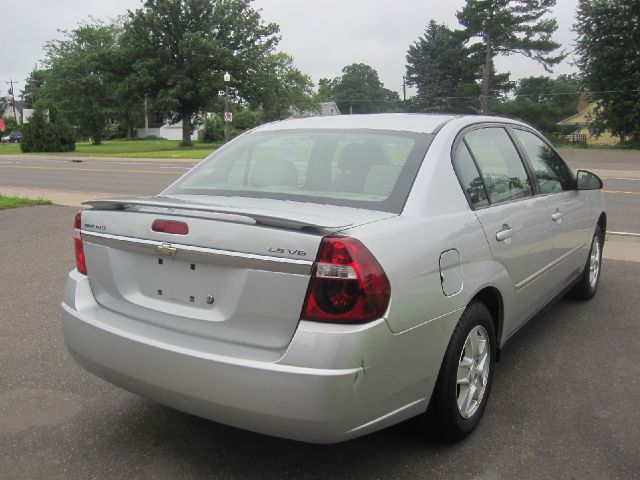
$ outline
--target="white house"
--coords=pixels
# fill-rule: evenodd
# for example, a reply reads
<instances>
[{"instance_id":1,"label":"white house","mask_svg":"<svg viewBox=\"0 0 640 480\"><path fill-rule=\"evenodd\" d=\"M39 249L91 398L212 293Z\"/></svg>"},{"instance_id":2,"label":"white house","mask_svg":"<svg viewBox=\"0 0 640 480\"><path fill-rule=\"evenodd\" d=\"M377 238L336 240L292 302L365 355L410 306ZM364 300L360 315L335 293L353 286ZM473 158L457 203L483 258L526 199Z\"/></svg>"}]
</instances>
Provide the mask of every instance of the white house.
<instances>
[{"instance_id":1,"label":"white house","mask_svg":"<svg viewBox=\"0 0 640 480\"><path fill-rule=\"evenodd\" d=\"M182 130L183 122L180 121L174 124L167 122L156 128L137 128L137 137L140 139L151 138L149 137L170 140L182 140ZM197 140L199 128L196 128L191 135L191 141Z\"/></svg>"}]
</instances>

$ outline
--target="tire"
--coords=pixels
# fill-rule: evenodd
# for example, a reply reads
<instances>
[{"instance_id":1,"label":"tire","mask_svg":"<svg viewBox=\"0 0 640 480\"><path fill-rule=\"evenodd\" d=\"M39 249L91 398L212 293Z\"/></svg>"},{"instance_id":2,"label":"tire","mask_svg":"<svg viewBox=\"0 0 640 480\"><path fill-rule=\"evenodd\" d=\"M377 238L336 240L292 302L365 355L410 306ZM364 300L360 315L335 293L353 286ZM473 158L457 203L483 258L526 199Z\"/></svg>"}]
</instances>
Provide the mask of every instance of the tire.
<instances>
[{"instance_id":1,"label":"tire","mask_svg":"<svg viewBox=\"0 0 640 480\"><path fill-rule=\"evenodd\" d=\"M458 322L448 345L429 406L428 415L430 415L429 424L435 427L441 439L451 442L460 440L472 432L480 421L489 398L493 377L496 354L496 339L493 319L487 307L482 303L473 300L468 306ZM484 368L479 367L485 354Z\"/></svg>"},{"instance_id":2,"label":"tire","mask_svg":"<svg viewBox=\"0 0 640 480\"><path fill-rule=\"evenodd\" d=\"M571 296L578 299L587 300L593 297L596 293L598 288L601 270L602 270L602 250L604 241L603 234L599 226L596 226L589 253L585 267L580 280L571 291Z\"/></svg>"}]
</instances>

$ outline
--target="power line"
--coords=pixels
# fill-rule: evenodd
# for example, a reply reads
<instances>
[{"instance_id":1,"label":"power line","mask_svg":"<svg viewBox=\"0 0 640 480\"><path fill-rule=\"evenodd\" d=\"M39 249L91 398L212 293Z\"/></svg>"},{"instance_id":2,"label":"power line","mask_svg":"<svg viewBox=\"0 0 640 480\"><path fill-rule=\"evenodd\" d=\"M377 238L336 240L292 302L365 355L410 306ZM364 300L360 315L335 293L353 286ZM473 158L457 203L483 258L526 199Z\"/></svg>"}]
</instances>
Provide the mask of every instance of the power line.
<instances>
[{"instance_id":1,"label":"power line","mask_svg":"<svg viewBox=\"0 0 640 480\"><path fill-rule=\"evenodd\" d=\"M515 98L553 97L560 96L573 96L588 95L638 93L640 89L635 89L631 90L616 90L594 91L559 92L557 93L535 93L524 95L516 93ZM361 102L384 103L393 103L399 100L379 99L346 99L341 98L332 100L336 102L346 102L357 103ZM462 100L479 99L479 94L474 96L460 96L430 97L435 100ZM495 100L499 97L490 97L490 100Z\"/></svg>"}]
</instances>

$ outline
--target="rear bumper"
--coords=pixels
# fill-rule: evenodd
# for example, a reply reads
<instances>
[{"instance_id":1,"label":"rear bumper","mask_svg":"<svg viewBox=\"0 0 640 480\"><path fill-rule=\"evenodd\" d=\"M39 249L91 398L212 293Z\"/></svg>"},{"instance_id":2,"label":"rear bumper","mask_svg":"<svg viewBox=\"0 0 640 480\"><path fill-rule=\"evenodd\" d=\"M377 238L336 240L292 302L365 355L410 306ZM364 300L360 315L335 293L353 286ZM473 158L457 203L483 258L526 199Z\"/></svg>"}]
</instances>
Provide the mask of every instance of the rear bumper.
<instances>
[{"instance_id":1,"label":"rear bumper","mask_svg":"<svg viewBox=\"0 0 640 480\"><path fill-rule=\"evenodd\" d=\"M239 347L238 356L227 350L222 354L215 344L140 322L105 309L96 303L86 277L74 271L70 275L62 308L64 338L69 350L79 364L89 371L116 385L174 408L225 424L270 435L315 443L335 443L371 432L419 414L425 410L440 364L413 366L411 357L416 352L406 343L410 337L392 334L384 319L363 326L333 325L301 322L286 352L269 352L273 359L265 355L246 355L248 347ZM429 337L415 330L411 337Z\"/></svg>"}]
</instances>

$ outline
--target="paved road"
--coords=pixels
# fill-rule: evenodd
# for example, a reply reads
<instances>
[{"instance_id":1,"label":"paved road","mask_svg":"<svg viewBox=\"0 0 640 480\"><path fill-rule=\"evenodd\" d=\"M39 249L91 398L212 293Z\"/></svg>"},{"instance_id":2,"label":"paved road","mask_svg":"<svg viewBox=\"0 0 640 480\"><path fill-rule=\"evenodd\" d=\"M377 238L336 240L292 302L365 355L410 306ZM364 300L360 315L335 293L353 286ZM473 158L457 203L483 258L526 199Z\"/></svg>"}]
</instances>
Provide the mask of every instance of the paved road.
<instances>
[{"instance_id":1,"label":"paved road","mask_svg":"<svg viewBox=\"0 0 640 480\"><path fill-rule=\"evenodd\" d=\"M192 167L188 164L159 162L157 163L129 161L89 160L77 161L46 157L42 159L0 156L0 185L29 188L86 192L102 192L115 194L152 195L159 192Z\"/></svg>"},{"instance_id":2,"label":"paved road","mask_svg":"<svg viewBox=\"0 0 640 480\"><path fill-rule=\"evenodd\" d=\"M51 196L48 191L90 192L89 197L129 194L146 196L158 193L192 166L184 161L173 163L169 160L146 161L102 159L84 159L81 163L54 157L26 157L2 155L0 159L0 192L16 188L16 193L22 193L31 189L41 189L40 196ZM593 170L602 176L605 186L605 199L610 208L609 230L636 233L640 233L640 151L585 149L562 149L562 154L574 169L583 168ZM88 198L80 194L79 199Z\"/></svg>"},{"instance_id":3,"label":"paved road","mask_svg":"<svg viewBox=\"0 0 640 480\"><path fill-rule=\"evenodd\" d=\"M640 234L640 152L629 150L573 149L561 149L561 154L574 170L582 168L593 171L601 176L604 183L605 197L609 218L608 231L628 232Z\"/></svg>"},{"instance_id":4,"label":"paved road","mask_svg":"<svg viewBox=\"0 0 640 480\"><path fill-rule=\"evenodd\" d=\"M640 383L638 379L640 325L637 312L640 307L640 280L637 263L606 261L599 294L588 303L563 300L526 328L507 345L496 375L491 401L478 429L467 441L451 446L442 445L421 434L419 422L409 422L357 440L333 446L315 446L276 439L230 428L165 408L111 386L76 367L63 345L58 305L62 297L66 273L73 267L71 233L74 208L52 206L0 211L0 234L2 273L0 284L0 478L5 479L290 479L474 479L478 480L541 479L639 479L640 465Z\"/></svg>"}]
</instances>

